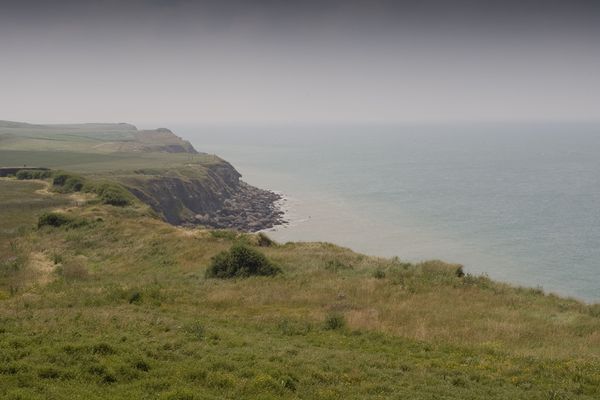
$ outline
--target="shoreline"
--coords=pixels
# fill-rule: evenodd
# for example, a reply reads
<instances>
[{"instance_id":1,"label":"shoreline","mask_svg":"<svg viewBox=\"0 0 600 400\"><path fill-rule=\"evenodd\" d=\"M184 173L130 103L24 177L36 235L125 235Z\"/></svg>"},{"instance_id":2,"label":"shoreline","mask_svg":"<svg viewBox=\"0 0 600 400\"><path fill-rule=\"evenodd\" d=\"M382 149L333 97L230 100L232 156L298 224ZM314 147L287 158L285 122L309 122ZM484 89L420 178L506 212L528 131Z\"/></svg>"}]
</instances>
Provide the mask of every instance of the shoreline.
<instances>
[{"instance_id":1,"label":"shoreline","mask_svg":"<svg viewBox=\"0 0 600 400\"><path fill-rule=\"evenodd\" d=\"M286 214L281 203L285 198L282 193L256 187L240 181L238 188L231 196L224 200L221 208L213 212L195 215L193 220L192 225L201 225L216 229L233 229L253 233L270 229L287 224Z\"/></svg>"}]
</instances>

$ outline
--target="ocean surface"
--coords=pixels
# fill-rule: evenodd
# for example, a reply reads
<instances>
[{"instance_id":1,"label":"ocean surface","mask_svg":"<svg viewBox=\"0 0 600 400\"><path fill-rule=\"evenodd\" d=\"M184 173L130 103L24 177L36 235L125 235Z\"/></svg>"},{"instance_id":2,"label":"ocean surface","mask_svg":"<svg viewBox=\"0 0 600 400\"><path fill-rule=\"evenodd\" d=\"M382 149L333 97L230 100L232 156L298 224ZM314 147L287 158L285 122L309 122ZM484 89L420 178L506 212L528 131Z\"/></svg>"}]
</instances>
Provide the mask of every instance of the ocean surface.
<instances>
[{"instance_id":1,"label":"ocean surface","mask_svg":"<svg viewBox=\"0 0 600 400\"><path fill-rule=\"evenodd\" d=\"M404 260L415 261L435 258L463 264L469 272L520 285L530 286L592 302L600 300L600 124L480 124L384 126L380 125L212 126L173 126L178 134L191 141L198 150L217 154L233 164L248 183L283 193L287 199L283 204L291 224L268 233L277 241L329 241L372 255L397 256Z\"/></svg>"}]
</instances>

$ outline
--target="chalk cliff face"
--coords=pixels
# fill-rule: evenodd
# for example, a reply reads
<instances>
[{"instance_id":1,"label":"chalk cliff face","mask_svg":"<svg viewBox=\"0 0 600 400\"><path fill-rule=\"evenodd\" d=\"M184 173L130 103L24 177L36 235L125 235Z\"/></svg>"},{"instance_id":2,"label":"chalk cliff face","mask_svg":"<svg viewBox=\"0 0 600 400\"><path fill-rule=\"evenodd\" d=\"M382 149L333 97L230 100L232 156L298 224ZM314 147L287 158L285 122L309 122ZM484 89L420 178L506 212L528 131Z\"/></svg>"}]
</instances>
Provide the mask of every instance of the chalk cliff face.
<instances>
[{"instance_id":1,"label":"chalk cliff face","mask_svg":"<svg viewBox=\"0 0 600 400\"><path fill-rule=\"evenodd\" d=\"M190 165L183 169L169 170L147 176L143 172L123 177L119 180L139 199L150 206L167 221L176 225L202 225L214 228L229 228L250 231L266 229L283 222L282 214L274 204L281 197L272 192L253 187L240 180L241 175L226 161L221 160L211 166Z\"/></svg>"}]
</instances>

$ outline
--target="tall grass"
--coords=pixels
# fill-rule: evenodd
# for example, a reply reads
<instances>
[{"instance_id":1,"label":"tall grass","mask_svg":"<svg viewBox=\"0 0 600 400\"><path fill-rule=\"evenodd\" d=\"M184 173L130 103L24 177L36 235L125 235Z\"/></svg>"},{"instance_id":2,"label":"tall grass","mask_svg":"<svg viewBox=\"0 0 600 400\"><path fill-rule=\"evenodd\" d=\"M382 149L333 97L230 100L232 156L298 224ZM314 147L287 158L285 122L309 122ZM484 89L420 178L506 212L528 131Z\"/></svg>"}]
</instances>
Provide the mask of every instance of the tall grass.
<instances>
[{"instance_id":1,"label":"tall grass","mask_svg":"<svg viewBox=\"0 0 600 400\"><path fill-rule=\"evenodd\" d=\"M274 398L365 399L400 398L423 399L597 399L600 395L600 317L596 306L526 288L511 287L483 277L459 274L460 266L434 261L415 264L399 260L368 257L327 243L299 243L253 248L252 235L216 234L201 230L183 231L150 216L143 207L117 207L95 204L71 208L67 215L91 221L103 220L74 229L58 228L34 229L36 220L27 219L30 228L12 236L13 246L2 247L1 257L22 254L22 271L30 267L30 254L53 265L52 279L26 286L13 294L1 286L0 307L0 398L174 398ZM212 257L231 248L242 236L250 249L259 251L284 271L278 277L252 276L245 279L205 279ZM31 197L39 186L30 185ZM0 285L9 277L0 275Z\"/></svg>"}]
</instances>

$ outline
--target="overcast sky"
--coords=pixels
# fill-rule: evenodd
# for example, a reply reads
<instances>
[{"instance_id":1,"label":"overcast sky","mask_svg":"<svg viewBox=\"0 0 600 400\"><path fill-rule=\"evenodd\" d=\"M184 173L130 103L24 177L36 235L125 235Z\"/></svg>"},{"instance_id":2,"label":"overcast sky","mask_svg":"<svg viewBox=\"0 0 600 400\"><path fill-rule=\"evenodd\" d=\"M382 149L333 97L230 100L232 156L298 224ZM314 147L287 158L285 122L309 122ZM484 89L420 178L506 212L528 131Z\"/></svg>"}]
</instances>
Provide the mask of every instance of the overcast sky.
<instances>
[{"instance_id":1,"label":"overcast sky","mask_svg":"<svg viewBox=\"0 0 600 400\"><path fill-rule=\"evenodd\" d=\"M600 0L410 1L368 0L278 1L99 0L57 1L0 1L0 119L36 122L130 122L144 125L163 125L169 122L187 123L310 122L361 122L576 120L600 120Z\"/></svg>"}]
</instances>

